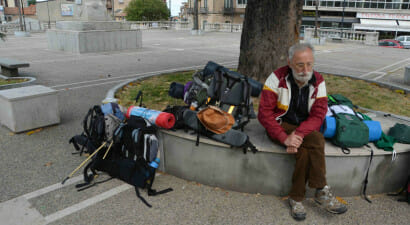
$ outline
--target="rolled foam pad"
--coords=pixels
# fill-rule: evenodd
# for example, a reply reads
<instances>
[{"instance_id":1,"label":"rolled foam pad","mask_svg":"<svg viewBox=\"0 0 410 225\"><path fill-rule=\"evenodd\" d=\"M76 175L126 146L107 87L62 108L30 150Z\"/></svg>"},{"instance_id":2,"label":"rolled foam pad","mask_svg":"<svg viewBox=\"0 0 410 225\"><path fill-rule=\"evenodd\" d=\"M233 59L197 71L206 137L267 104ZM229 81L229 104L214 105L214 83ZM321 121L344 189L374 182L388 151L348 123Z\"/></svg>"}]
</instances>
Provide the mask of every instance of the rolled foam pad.
<instances>
[{"instance_id":1,"label":"rolled foam pad","mask_svg":"<svg viewBox=\"0 0 410 225\"><path fill-rule=\"evenodd\" d=\"M381 138L382 130L381 125L379 121L367 121L367 120L363 122L368 126L369 130L369 142L376 141L380 139Z\"/></svg>"},{"instance_id":2,"label":"rolled foam pad","mask_svg":"<svg viewBox=\"0 0 410 225\"><path fill-rule=\"evenodd\" d=\"M128 118L132 115L141 117L145 119L159 127L167 129L169 129L173 127L175 123L175 117L173 114L145 108L141 107L134 106L130 106L127 111L126 116Z\"/></svg>"},{"instance_id":3,"label":"rolled foam pad","mask_svg":"<svg viewBox=\"0 0 410 225\"><path fill-rule=\"evenodd\" d=\"M322 131L325 138L331 138L335 135L336 131L336 121L334 117L326 116L323 124L321 130Z\"/></svg>"}]
</instances>

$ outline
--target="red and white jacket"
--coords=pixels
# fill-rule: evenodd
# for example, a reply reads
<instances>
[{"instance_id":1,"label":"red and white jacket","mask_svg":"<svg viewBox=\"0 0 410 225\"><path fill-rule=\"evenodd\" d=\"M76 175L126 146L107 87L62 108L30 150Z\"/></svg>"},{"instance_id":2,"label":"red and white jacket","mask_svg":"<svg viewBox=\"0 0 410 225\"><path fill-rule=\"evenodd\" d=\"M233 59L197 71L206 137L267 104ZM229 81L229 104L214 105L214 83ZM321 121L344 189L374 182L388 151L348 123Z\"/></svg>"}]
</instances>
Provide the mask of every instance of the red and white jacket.
<instances>
[{"instance_id":1,"label":"red and white jacket","mask_svg":"<svg viewBox=\"0 0 410 225\"><path fill-rule=\"evenodd\" d=\"M285 115L289 107L291 99L291 85L288 79L289 71L291 70L289 66L285 66L276 70L267 78L261 95L258 113L258 120L267 131L268 135L272 138L277 140L283 143L288 136L280 125L281 121L281 116ZM299 126L295 131L295 133L303 138L314 130L319 131L325 117L327 110L327 96L324 78L317 72L313 72L316 79L315 85L309 84L309 94L308 107L309 117L299 125Z\"/></svg>"}]
</instances>

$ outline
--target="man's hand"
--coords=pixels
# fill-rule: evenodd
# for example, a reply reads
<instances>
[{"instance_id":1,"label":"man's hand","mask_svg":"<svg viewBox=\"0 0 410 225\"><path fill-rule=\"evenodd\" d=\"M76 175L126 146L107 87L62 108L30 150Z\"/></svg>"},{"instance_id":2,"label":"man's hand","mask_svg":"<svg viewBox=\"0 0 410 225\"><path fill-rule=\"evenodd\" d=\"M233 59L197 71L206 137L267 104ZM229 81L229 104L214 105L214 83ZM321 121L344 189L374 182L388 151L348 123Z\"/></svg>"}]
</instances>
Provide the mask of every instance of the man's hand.
<instances>
[{"instance_id":1,"label":"man's hand","mask_svg":"<svg viewBox=\"0 0 410 225\"><path fill-rule=\"evenodd\" d=\"M298 151L298 149L294 147L289 146L289 147L286 148L286 152L289 154L296 154Z\"/></svg>"},{"instance_id":2,"label":"man's hand","mask_svg":"<svg viewBox=\"0 0 410 225\"><path fill-rule=\"evenodd\" d=\"M299 148L303 141L303 138L295 134L295 131L294 131L285 139L284 144L285 146L290 147Z\"/></svg>"}]
</instances>

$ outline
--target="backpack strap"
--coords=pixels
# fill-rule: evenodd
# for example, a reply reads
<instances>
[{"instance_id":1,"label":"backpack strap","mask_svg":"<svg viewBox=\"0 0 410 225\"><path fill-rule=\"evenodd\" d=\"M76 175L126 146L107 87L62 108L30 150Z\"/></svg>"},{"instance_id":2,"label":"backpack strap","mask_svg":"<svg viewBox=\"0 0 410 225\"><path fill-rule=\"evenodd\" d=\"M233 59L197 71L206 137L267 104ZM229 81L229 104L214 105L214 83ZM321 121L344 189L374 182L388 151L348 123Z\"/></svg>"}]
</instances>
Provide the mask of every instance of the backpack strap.
<instances>
[{"instance_id":1,"label":"backpack strap","mask_svg":"<svg viewBox=\"0 0 410 225\"><path fill-rule=\"evenodd\" d=\"M135 99L135 101L137 104L139 99L140 100L139 107L143 107L142 104L143 96L143 92L140 90L137 95Z\"/></svg>"},{"instance_id":2,"label":"backpack strap","mask_svg":"<svg viewBox=\"0 0 410 225\"><path fill-rule=\"evenodd\" d=\"M148 185L147 190L148 196L156 196L156 195L168 193L169 192L174 190L171 188L167 188L163 190L159 191L157 191L154 189L152 189L152 185L154 182L156 169L152 175L151 175L150 179L150 183Z\"/></svg>"},{"instance_id":3,"label":"backpack strap","mask_svg":"<svg viewBox=\"0 0 410 225\"><path fill-rule=\"evenodd\" d=\"M249 137L248 137L244 145L243 146L243 153L246 154L248 149L254 153L254 154L258 151L256 147L250 142Z\"/></svg>"},{"instance_id":4,"label":"backpack strap","mask_svg":"<svg viewBox=\"0 0 410 225\"><path fill-rule=\"evenodd\" d=\"M367 197L366 192L368 181L368 176L369 172L373 157L374 152L373 151L373 150L370 145L366 144L365 146L369 147L371 152L369 164L369 166L368 166L365 178L364 183L363 193L365 200L369 202L370 203L372 203L372 201Z\"/></svg>"},{"instance_id":5,"label":"backpack strap","mask_svg":"<svg viewBox=\"0 0 410 225\"><path fill-rule=\"evenodd\" d=\"M147 207L151 208L153 206L149 204L140 194L139 190L137 186L135 186L135 189L136 195Z\"/></svg>"}]
</instances>

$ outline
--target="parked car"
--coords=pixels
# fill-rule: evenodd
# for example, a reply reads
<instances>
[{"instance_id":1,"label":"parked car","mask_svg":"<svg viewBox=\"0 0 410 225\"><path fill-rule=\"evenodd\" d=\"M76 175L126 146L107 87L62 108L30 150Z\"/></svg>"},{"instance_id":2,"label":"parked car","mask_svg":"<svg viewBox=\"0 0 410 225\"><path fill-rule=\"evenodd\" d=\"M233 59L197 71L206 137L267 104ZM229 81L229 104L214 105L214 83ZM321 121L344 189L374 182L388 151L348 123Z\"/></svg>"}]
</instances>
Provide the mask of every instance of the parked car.
<instances>
[{"instance_id":1,"label":"parked car","mask_svg":"<svg viewBox=\"0 0 410 225\"><path fill-rule=\"evenodd\" d=\"M382 47L395 48L404 48L402 43L399 41L391 39L383 39L385 40L380 40L378 43L378 45Z\"/></svg>"},{"instance_id":2,"label":"parked car","mask_svg":"<svg viewBox=\"0 0 410 225\"><path fill-rule=\"evenodd\" d=\"M410 49L410 36L400 36L396 38L396 40L401 42L402 43L404 48L406 48Z\"/></svg>"}]
</instances>

